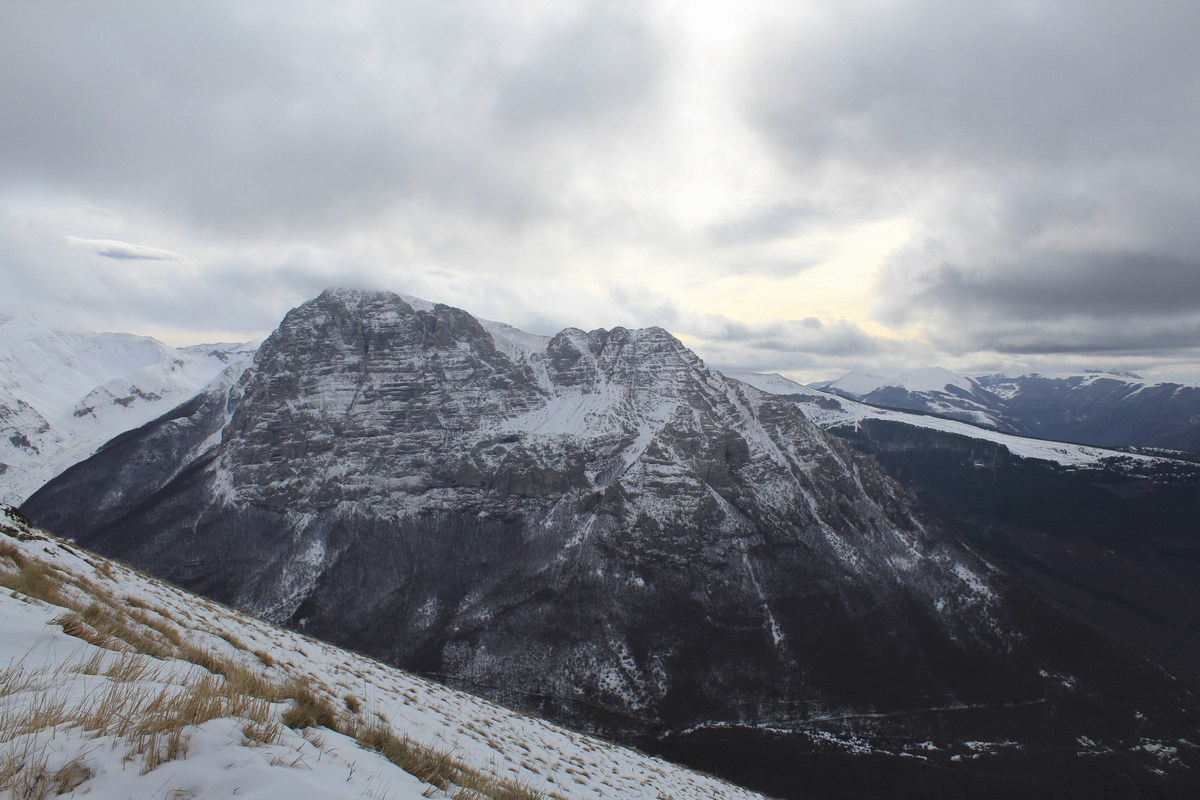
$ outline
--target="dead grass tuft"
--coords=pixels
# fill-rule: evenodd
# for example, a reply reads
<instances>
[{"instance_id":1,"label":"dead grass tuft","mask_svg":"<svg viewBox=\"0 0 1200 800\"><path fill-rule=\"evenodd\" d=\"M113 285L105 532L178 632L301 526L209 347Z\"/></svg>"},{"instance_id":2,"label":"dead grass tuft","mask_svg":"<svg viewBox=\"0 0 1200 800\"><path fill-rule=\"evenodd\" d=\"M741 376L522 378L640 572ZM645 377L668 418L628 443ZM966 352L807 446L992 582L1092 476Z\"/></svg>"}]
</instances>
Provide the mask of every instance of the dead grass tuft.
<instances>
[{"instance_id":1,"label":"dead grass tuft","mask_svg":"<svg viewBox=\"0 0 1200 800\"><path fill-rule=\"evenodd\" d=\"M184 643L178 629L165 619L147 610L136 609L128 613L131 618L156 633L176 648L184 648Z\"/></svg>"},{"instance_id":2,"label":"dead grass tuft","mask_svg":"<svg viewBox=\"0 0 1200 800\"><path fill-rule=\"evenodd\" d=\"M17 568L17 572L0 571L0 585L30 597L52 604L62 604L61 582L46 564L40 561L27 558L18 550L10 545L15 553L10 557Z\"/></svg>"},{"instance_id":3,"label":"dead grass tuft","mask_svg":"<svg viewBox=\"0 0 1200 800\"><path fill-rule=\"evenodd\" d=\"M0 540L0 558L8 560L12 565L12 569L20 569L25 560L20 548L6 539Z\"/></svg>"},{"instance_id":4,"label":"dead grass tuft","mask_svg":"<svg viewBox=\"0 0 1200 800\"><path fill-rule=\"evenodd\" d=\"M218 631L217 635L237 650L244 651L250 651L247 645L237 637L231 633L226 631Z\"/></svg>"},{"instance_id":5,"label":"dead grass tuft","mask_svg":"<svg viewBox=\"0 0 1200 800\"><path fill-rule=\"evenodd\" d=\"M270 720L262 722L250 720L242 728L242 733L247 743L270 744L278 742L282 734L283 727L281 723Z\"/></svg>"},{"instance_id":6,"label":"dead grass tuft","mask_svg":"<svg viewBox=\"0 0 1200 800\"><path fill-rule=\"evenodd\" d=\"M77 612L78 616L100 635L124 643L133 650L160 659L172 655L171 649L153 636L147 633L145 626L131 624L131 618L122 607L106 594L101 593L94 595L99 602L93 602ZM116 649L110 644L108 649Z\"/></svg>"},{"instance_id":7,"label":"dead grass tuft","mask_svg":"<svg viewBox=\"0 0 1200 800\"><path fill-rule=\"evenodd\" d=\"M178 657L202 667L215 675L225 676L231 665L230 661L208 650L186 642L180 649Z\"/></svg>"},{"instance_id":8,"label":"dead grass tuft","mask_svg":"<svg viewBox=\"0 0 1200 800\"><path fill-rule=\"evenodd\" d=\"M449 753L414 741L406 736L399 735L388 726L378 723L359 727L355 734L356 741L363 747L377 752L409 773L439 789L450 792L453 800L548 800L545 794L516 781L501 779L486 775L461 763Z\"/></svg>"},{"instance_id":9,"label":"dead grass tuft","mask_svg":"<svg viewBox=\"0 0 1200 800\"><path fill-rule=\"evenodd\" d=\"M118 650L119 646L114 642L112 637L99 631L85 621L77 613L69 612L58 616L51 620L52 624L60 625L66 634L82 640L98 647L110 650Z\"/></svg>"},{"instance_id":10,"label":"dead grass tuft","mask_svg":"<svg viewBox=\"0 0 1200 800\"><path fill-rule=\"evenodd\" d=\"M56 770L49 771L45 755L23 752L9 755L0 761L0 790L8 791L10 797L25 800L43 800L48 797L64 795L71 792L92 777L94 773L79 758L73 759Z\"/></svg>"},{"instance_id":11,"label":"dead grass tuft","mask_svg":"<svg viewBox=\"0 0 1200 800\"><path fill-rule=\"evenodd\" d=\"M461 766L455 762L449 753L441 752L415 742L407 737L398 736L391 728L381 725L362 726L357 732L355 738L361 746L379 753L385 758L425 782L444 790L454 783L454 779L461 771Z\"/></svg>"},{"instance_id":12,"label":"dead grass tuft","mask_svg":"<svg viewBox=\"0 0 1200 800\"><path fill-rule=\"evenodd\" d=\"M341 731L337 718L337 712L329 700L313 691L309 683L297 681L288 689L287 694L292 700L292 705L283 713L282 722L288 727L297 730L310 727L324 727Z\"/></svg>"}]
</instances>

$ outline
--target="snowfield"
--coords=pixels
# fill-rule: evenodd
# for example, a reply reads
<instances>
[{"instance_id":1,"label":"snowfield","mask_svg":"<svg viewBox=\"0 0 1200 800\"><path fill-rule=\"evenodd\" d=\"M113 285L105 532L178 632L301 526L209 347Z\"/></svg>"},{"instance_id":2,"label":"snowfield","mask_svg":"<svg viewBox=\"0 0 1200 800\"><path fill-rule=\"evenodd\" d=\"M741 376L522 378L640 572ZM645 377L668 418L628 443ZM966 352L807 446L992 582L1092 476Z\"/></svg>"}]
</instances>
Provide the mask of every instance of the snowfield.
<instances>
[{"instance_id":1,"label":"snowfield","mask_svg":"<svg viewBox=\"0 0 1200 800\"><path fill-rule=\"evenodd\" d=\"M756 794L651 757L572 732L235 612L92 554L28 525L15 510L0 509L0 700L0 798L39 798L56 795L125 798L363 798L485 800L632 798L660 800L757 798Z\"/></svg>"},{"instance_id":2,"label":"snowfield","mask_svg":"<svg viewBox=\"0 0 1200 800\"><path fill-rule=\"evenodd\" d=\"M189 399L231 365L248 362L254 346L246 344L216 344L174 349L152 338L122 333L75 333L54 331L32 319L0 316L0 503L19 504L43 484L84 458L115 436L149 422Z\"/></svg>"}]
</instances>

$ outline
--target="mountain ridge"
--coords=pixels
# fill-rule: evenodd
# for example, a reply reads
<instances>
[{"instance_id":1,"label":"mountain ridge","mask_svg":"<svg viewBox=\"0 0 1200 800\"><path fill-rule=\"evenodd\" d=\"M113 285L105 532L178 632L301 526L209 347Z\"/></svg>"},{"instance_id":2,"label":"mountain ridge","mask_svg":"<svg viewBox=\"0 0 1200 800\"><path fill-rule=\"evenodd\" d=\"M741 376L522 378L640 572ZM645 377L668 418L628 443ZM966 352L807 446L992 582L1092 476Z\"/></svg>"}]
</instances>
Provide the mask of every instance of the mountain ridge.
<instances>
[{"instance_id":1,"label":"mountain ridge","mask_svg":"<svg viewBox=\"0 0 1200 800\"><path fill-rule=\"evenodd\" d=\"M172 348L152 338L120 333L73 333L53 331L30 317L11 317L0 323L0 494L0 502L17 503L65 469L89 455L115 435L153 420L176 405L190 399L233 361L246 357L254 348L240 343L198 345L188 348Z\"/></svg>"},{"instance_id":2,"label":"mountain ridge","mask_svg":"<svg viewBox=\"0 0 1200 800\"><path fill-rule=\"evenodd\" d=\"M1137 446L1200 451L1200 386L1176 383L1148 381L1126 371L1092 370L1081 373L964 376L935 368L918 372L916 380L910 374L884 375L852 372L840 379L813 383L810 387L885 408L926 412L1019 435L1107 447Z\"/></svg>"},{"instance_id":3,"label":"mountain ridge","mask_svg":"<svg viewBox=\"0 0 1200 800\"><path fill-rule=\"evenodd\" d=\"M329 291L291 311L234 385L202 394L180 413L133 432L39 491L24 508L41 523L227 602L423 672L443 674L528 709L665 752L790 797L804 792L783 765L812 762L826 778L839 773L837 752L861 753L873 766L830 795L882 787L897 770L918 770L921 785L955 796L939 769L950 768L979 796L1006 796L982 763L963 773L964 744L1022 736L1022 746L987 756L1008 774L1032 773L1095 784L1062 758L1039 754L1075 749L1078 734L1106 744L1114 770L1148 728L1134 721L1133 703L1167 731L1180 725L1176 691L1143 663L1057 613L942 527L914 511L909 496L874 464L823 433L790 401L723 377L662 329L567 330L503 347L485 325L463 311L435 303L422 309L394 294ZM738 762L707 747L713 731L737 731L752 750ZM1102 707L1087 698L1113 680L1125 684ZM932 730L938 730L936 752L922 749Z\"/></svg>"}]
</instances>

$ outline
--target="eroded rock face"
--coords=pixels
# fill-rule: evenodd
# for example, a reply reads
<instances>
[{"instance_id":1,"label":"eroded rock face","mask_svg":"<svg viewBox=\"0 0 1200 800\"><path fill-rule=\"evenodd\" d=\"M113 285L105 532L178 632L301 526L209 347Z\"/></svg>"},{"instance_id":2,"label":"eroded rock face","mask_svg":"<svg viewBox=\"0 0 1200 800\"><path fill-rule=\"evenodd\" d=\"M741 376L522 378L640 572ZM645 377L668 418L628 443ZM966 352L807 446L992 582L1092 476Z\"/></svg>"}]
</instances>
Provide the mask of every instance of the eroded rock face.
<instances>
[{"instance_id":1,"label":"eroded rock face","mask_svg":"<svg viewBox=\"0 0 1200 800\"><path fill-rule=\"evenodd\" d=\"M721 376L663 329L566 330L550 339L511 336L454 308L411 303L393 294L329 291L289 313L235 387L198 398L193 408L110 447L37 495L25 508L41 524L223 600L410 668L439 675L578 725L628 737L718 725L812 732L813 719L837 719L836 727L895 742L930 736L907 715L912 709L984 707L1038 701L1058 691L1022 617L1010 611L1000 577L945 533L920 523L902 492L871 463L824 436L791 403ZM959 739L1006 736L1003 717L959 714L938 729ZM150 475L119 467L149 459L172 463ZM1062 658L1091 659L1085 642Z\"/></svg>"}]
</instances>

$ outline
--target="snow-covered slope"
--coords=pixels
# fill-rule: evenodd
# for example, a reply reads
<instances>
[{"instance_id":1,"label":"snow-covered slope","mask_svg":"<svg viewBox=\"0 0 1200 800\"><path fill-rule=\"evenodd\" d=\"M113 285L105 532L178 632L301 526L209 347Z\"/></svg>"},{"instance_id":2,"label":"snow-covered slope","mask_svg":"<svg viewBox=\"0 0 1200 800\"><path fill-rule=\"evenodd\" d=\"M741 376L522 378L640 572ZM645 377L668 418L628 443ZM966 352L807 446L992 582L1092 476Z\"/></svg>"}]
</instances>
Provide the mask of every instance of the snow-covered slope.
<instances>
[{"instance_id":1,"label":"snow-covered slope","mask_svg":"<svg viewBox=\"0 0 1200 800\"><path fill-rule=\"evenodd\" d=\"M176 349L148 337L119 333L73 333L54 331L28 318L0 317L0 502L17 503L71 465L88 456L110 438L152 420L194 395L230 364L246 360L254 348L243 344L215 344Z\"/></svg>"},{"instance_id":2,"label":"snow-covered slope","mask_svg":"<svg viewBox=\"0 0 1200 800\"><path fill-rule=\"evenodd\" d=\"M885 374L863 371L852 371L839 379L825 383L820 387L832 391L840 390L852 394L862 396L886 387L896 387L911 392L942 392L953 386L968 392L976 388L975 382L969 378L938 367L931 367L911 370L894 374Z\"/></svg>"},{"instance_id":3,"label":"snow-covered slope","mask_svg":"<svg viewBox=\"0 0 1200 800\"><path fill-rule=\"evenodd\" d=\"M762 390L788 397L815 423L826 429L856 425L868 419L885 420L949 433L1004 445L1013 456L1050 461L1064 466L1077 467L1113 466L1130 463L1161 463L1168 459L1078 444L1046 440L1015 435L940 416L885 409L805 386L776 374L732 372L730 376Z\"/></svg>"},{"instance_id":4,"label":"snow-covered slope","mask_svg":"<svg viewBox=\"0 0 1200 800\"><path fill-rule=\"evenodd\" d=\"M982 388L977 380L939 367L929 367L892 374L853 371L839 379L813 384L814 388L877 405L923 411L940 414L974 423L1007 429L1011 429L1002 404L998 404L994 396Z\"/></svg>"},{"instance_id":5,"label":"snow-covered slope","mask_svg":"<svg viewBox=\"0 0 1200 800\"><path fill-rule=\"evenodd\" d=\"M1116 370L1078 373L962 376L937 367L900 374L877 374L854 371L837 380L815 383L811 387L877 406L929 413L995 428L1009 433L1109 447L1141 446L1200 451L1200 386L1147 381L1132 373Z\"/></svg>"},{"instance_id":6,"label":"snow-covered slope","mask_svg":"<svg viewBox=\"0 0 1200 800\"><path fill-rule=\"evenodd\" d=\"M229 610L85 551L31 527L8 509L0 509L0 650L0 798L39 797L61 793L102 798L134 797L363 798L485 800L541 800L611 798L749 800L759 795L651 757L575 733Z\"/></svg>"}]
</instances>

